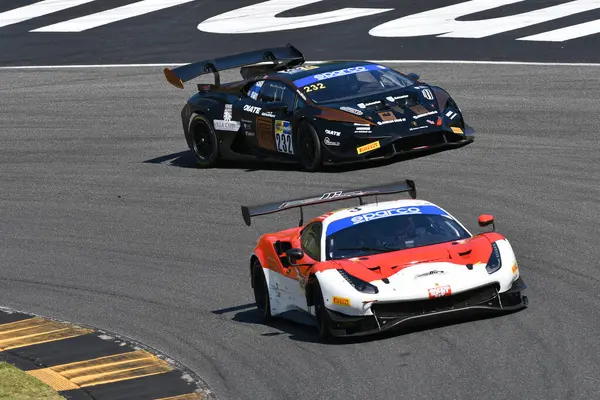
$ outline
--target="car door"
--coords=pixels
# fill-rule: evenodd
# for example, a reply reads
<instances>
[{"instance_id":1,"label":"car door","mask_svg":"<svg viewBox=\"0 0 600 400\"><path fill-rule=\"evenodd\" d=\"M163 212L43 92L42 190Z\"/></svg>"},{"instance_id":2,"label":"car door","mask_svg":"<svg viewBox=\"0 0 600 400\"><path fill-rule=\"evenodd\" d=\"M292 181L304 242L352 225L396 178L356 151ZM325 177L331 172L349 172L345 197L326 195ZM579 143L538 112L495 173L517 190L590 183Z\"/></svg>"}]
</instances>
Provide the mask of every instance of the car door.
<instances>
[{"instance_id":1,"label":"car door","mask_svg":"<svg viewBox=\"0 0 600 400\"><path fill-rule=\"evenodd\" d=\"M251 134L246 134L248 141L257 151L286 158L293 158L295 154L292 137L292 118L296 105L296 93L291 87L280 81L274 80L267 80L258 82L249 89L249 99L241 106L244 124L249 125Z\"/></svg>"}]
</instances>

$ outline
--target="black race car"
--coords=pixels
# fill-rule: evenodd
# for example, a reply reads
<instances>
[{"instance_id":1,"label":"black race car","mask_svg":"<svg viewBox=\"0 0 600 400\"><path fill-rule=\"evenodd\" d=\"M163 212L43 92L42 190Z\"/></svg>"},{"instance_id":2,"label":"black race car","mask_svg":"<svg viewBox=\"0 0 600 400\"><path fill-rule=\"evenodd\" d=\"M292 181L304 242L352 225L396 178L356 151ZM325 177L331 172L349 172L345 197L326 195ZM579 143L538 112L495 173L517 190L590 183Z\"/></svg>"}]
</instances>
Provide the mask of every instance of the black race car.
<instances>
[{"instance_id":1,"label":"black race car","mask_svg":"<svg viewBox=\"0 0 600 400\"><path fill-rule=\"evenodd\" d=\"M462 146L474 140L474 129L466 124L460 109L450 95L442 88L426 84L415 74L403 74L380 64L358 61L336 61L307 65L301 52L289 44L284 47L260 50L189 64L172 69L165 68L164 73L168 82L183 89L183 83L204 74L214 73L215 84L197 84L198 92L190 98L181 113L185 137L200 167L212 167L219 158L228 159L246 158L298 162L308 171L316 171L323 165L382 159L405 153L438 147ZM242 80L221 85L219 71L240 67Z\"/></svg>"}]
</instances>

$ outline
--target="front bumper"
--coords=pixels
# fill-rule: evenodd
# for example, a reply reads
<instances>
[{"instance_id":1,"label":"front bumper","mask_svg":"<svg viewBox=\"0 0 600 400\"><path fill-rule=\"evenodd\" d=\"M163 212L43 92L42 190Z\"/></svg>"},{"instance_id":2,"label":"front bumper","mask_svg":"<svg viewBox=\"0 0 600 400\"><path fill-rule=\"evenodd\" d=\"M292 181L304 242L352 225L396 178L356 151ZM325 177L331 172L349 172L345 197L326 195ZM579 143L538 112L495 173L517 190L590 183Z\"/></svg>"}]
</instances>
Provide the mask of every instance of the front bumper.
<instances>
[{"instance_id":1,"label":"front bumper","mask_svg":"<svg viewBox=\"0 0 600 400\"><path fill-rule=\"evenodd\" d=\"M340 151L341 149L329 146L323 145L323 165L340 165L349 163L364 162L389 159L397 156L443 148L454 148L464 146L474 141L474 129L467 125L463 134L456 134L448 131L440 130L428 131L418 134L403 137L386 135L382 136L374 135L354 135L355 144L350 145L346 150ZM357 154L357 148L366 144L378 142L380 147L372 151L367 152L363 154Z\"/></svg>"},{"instance_id":2,"label":"front bumper","mask_svg":"<svg viewBox=\"0 0 600 400\"><path fill-rule=\"evenodd\" d=\"M371 308L373 315L356 317L347 315L327 309L331 323L331 335L338 337L351 337L369 335L395 329L413 327L421 324L464 316L494 313L504 313L518 310L527 307L528 303L527 297L521 293L527 287L519 277L508 291L499 294L497 284L484 286L454 295L435 299L389 303L374 303Z\"/></svg>"}]
</instances>

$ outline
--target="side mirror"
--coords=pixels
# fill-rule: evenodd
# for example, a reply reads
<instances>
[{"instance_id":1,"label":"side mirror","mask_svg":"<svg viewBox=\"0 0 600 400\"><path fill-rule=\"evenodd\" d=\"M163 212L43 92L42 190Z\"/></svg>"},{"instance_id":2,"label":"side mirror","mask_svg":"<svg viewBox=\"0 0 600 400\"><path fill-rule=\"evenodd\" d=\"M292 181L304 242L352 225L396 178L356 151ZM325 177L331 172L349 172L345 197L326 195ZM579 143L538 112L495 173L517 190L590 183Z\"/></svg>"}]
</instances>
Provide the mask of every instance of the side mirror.
<instances>
[{"instance_id":1,"label":"side mirror","mask_svg":"<svg viewBox=\"0 0 600 400\"><path fill-rule=\"evenodd\" d=\"M412 79L416 81L418 81L420 79L420 75L410 72L412 73L408 73L407 76Z\"/></svg>"},{"instance_id":2,"label":"side mirror","mask_svg":"<svg viewBox=\"0 0 600 400\"><path fill-rule=\"evenodd\" d=\"M478 223L480 227L484 227L489 225L491 224L493 228L494 231L495 229L494 219L493 215L487 214L483 214L478 217Z\"/></svg>"},{"instance_id":3,"label":"side mirror","mask_svg":"<svg viewBox=\"0 0 600 400\"><path fill-rule=\"evenodd\" d=\"M304 251L298 248L293 248L286 251L286 255L288 258L290 264L293 265L295 261L296 261L303 258L304 256Z\"/></svg>"}]
</instances>

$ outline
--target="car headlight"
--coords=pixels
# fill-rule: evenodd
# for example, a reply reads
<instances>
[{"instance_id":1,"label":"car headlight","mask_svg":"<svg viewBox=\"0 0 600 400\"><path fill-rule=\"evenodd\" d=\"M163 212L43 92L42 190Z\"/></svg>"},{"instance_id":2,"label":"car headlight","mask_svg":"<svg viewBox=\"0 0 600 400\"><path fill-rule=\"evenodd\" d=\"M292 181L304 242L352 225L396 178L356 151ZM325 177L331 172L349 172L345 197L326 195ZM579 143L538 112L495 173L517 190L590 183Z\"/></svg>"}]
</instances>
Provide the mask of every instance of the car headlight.
<instances>
[{"instance_id":1,"label":"car headlight","mask_svg":"<svg viewBox=\"0 0 600 400\"><path fill-rule=\"evenodd\" d=\"M351 275L343 269L337 269L338 272L358 291L362 293L377 294L379 289L375 286L356 277Z\"/></svg>"},{"instance_id":2,"label":"car headlight","mask_svg":"<svg viewBox=\"0 0 600 400\"><path fill-rule=\"evenodd\" d=\"M486 269L489 274L492 274L500 269L502 265L502 263L499 249L496 243L492 243L492 252L486 266Z\"/></svg>"}]
</instances>

